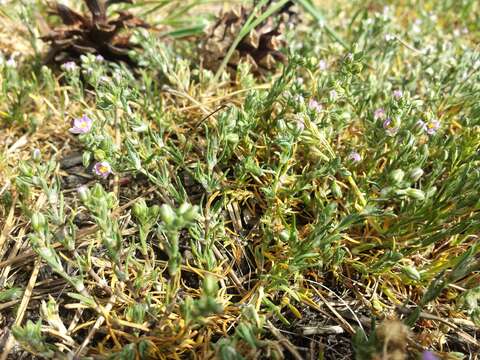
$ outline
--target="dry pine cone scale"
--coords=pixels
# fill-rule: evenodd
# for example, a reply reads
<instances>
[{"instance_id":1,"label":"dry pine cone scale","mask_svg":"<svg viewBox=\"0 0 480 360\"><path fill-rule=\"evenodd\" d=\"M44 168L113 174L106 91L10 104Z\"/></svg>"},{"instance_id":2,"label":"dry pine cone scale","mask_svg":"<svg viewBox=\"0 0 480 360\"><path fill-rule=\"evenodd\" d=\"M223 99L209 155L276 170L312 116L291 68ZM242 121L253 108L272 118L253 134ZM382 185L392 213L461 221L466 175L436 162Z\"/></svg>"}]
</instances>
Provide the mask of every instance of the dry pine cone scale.
<instances>
[{"instance_id":1,"label":"dry pine cone scale","mask_svg":"<svg viewBox=\"0 0 480 360\"><path fill-rule=\"evenodd\" d=\"M131 3L131 0L84 0L91 15L81 14L60 3L54 2L49 3L50 13L59 17L64 24L51 30L40 39L50 44L50 49L45 59L45 63L61 63L78 60L81 55L89 53L101 56L110 61L122 61L130 65L135 65L127 53L136 46L130 40L130 34L121 34L122 30L140 27L149 27L146 23L126 11L115 11L116 16L110 19L107 15L107 10L110 5L117 3Z\"/></svg>"},{"instance_id":2,"label":"dry pine cone scale","mask_svg":"<svg viewBox=\"0 0 480 360\"><path fill-rule=\"evenodd\" d=\"M279 62L284 63L287 57L280 51L286 44L282 36L286 28L286 25L295 21L294 13L291 9L293 3L287 3L278 13L267 19L253 30L239 43L227 65L229 73L234 74L240 61L247 61L251 66L251 70L258 75L260 75L274 69ZM220 14L216 22L208 28L200 46L200 52L202 56L204 67L213 71L217 71L226 54L250 15L251 10L244 7L239 7Z\"/></svg>"}]
</instances>

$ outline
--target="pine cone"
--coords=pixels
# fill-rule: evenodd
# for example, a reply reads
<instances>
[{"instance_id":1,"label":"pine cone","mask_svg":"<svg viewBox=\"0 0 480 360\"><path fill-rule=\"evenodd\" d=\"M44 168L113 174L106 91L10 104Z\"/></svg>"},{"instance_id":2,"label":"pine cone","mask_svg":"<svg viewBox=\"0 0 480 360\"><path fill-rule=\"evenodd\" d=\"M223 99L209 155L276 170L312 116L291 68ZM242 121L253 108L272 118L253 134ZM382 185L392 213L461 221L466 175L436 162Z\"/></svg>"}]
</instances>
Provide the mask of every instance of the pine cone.
<instances>
[{"instance_id":1,"label":"pine cone","mask_svg":"<svg viewBox=\"0 0 480 360\"><path fill-rule=\"evenodd\" d=\"M119 34L122 30L139 27L148 27L148 25L127 11L116 11L117 16L111 19L107 18L107 8L114 3L132 3L132 0L84 0L90 12L90 16L86 14L81 14L57 2L49 3L51 13L61 18L64 25L51 30L40 38L51 45L50 49L45 59L45 63L64 63L68 61L77 61L81 55L89 53L101 56L110 61L122 61L130 65L135 65L127 53L136 46L130 42L130 34Z\"/></svg>"},{"instance_id":2,"label":"pine cone","mask_svg":"<svg viewBox=\"0 0 480 360\"><path fill-rule=\"evenodd\" d=\"M277 13L266 20L254 29L240 42L228 63L227 70L232 74L234 74L240 61L245 61L250 63L252 71L256 74L262 74L275 68L276 64L280 62L284 63L287 57L279 50L286 45L282 37L287 24L292 21L294 12L291 9L293 3L289 2ZM212 26L208 28L200 46L200 52L203 58L203 66L213 71L217 71L229 49L250 15L251 10L244 7L240 7L220 14L217 20Z\"/></svg>"}]
</instances>

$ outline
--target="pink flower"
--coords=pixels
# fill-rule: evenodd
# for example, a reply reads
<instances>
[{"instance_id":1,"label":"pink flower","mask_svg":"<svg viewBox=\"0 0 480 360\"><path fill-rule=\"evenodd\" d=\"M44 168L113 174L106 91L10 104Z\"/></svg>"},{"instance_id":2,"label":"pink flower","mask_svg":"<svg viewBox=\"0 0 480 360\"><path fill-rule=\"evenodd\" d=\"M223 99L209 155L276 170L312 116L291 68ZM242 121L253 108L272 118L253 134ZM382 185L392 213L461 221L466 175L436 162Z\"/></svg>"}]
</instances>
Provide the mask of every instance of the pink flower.
<instances>
[{"instance_id":1,"label":"pink flower","mask_svg":"<svg viewBox=\"0 0 480 360\"><path fill-rule=\"evenodd\" d=\"M392 122L391 118L387 118L383 123L383 127L384 129L388 129L392 123Z\"/></svg>"},{"instance_id":2,"label":"pink flower","mask_svg":"<svg viewBox=\"0 0 480 360\"><path fill-rule=\"evenodd\" d=\"M424 121L420 120L416 123L429 135L433 135L437 132L440 127L440 122L437 120L433 120L426 123Z\"/></svg>"},{"instance_id":3,"label":"pink flower","mask_svg":"<svg viewBox=\"0 0 480 360\"><path fill-rule=\"evenodd\" d=\"M70 61L65 63L62 66L63 70L70 72L72 72L76 70L77 68L76 62Z\"/></svg>"},{"instance_id":4,"label":"pink flower","mask_svg":"<svg viewBox=\"0 0 480 360\"><path fill-rule=\"evenodd\" d=\"M77 118L73 120L73 124L69 131L74 134L83 134L88 133L91 129L93 124L93 120L88 117L89 116L84 115L80 118Z\"/></svg>"},{"instance_id":5,"label":"pink flower","mask_svg":"<svg viewBox=\"0 0 480 360\"><path fill-rule=\"evenodd\" d=\"M422 354L422 360L439 360L437 356L432 352L428 351L424 351Z\"/></svg>"},{"instance_id":6,"label":"pink flower","mask_svg":"<svg viewBox=\"0 0 480 360\"><path fill-rule=\"evenodd\" d=\"M337 99L338 95L339 94L335 91L337 90L332 90L329 92L329 96L331 101L335 101Z\"/></svg>"},{"instance_id":7,"label":"pink flower","mask_svg":"<svg viewBox=\"0 0 480 360\"><path fill-rule=\"evenodd\" d=\"M383 119L386 115L386 113L384 109L383 108L379 108L375 110L373 115L374 119L374 120Z\"/></svg>"},{"instance_id":8,"label":"pink flower","mask_svg":"<svg viewBox=\"0 0 480 360\"><path fill-rule=\"evenodd\" d=\"M360 162L362 160L361 156L358 152L354 151L352 151L349 155L348 159L354 162Z\"/></svg>"},{"instance_id":9,"label":"pink flower","mask_svg":"<svg viewBox=\"0 0 480 360\"><path fill-rule=\"evenodd\" d=\"M32 153L32 158L36 163L40 163L41 159L41 151L37 148L35 148Z\"/></svg>"},{"instance_id":10,"label":"pink flower","mask_svg":"<svg viewBox=\"0 0 480 360\"><path fill-rule=\"evenodd\" d=\"M313 110L317 112L321 112L323 109L322 105L315 100L313 99L311 99L308 105L309 109Z\"/></svg>"},{"instance_id":11,"label":"pink flower","mask_svg":"<svg viewBox=\"0 0 480 360\"><path fill-rule=\"evenodd\" d=\"M12 57L10 57L9 60L6 61L5 65L10 68L15 68L17 64L14 58Z\"/></svg>"},{"instance_id":12,"label":"pink flower","mask_svg":"<svg viewBox=\"0 0 480 360\"><path fill-rule=\"evenodd\" d=\"M398 127L395 127L393 123L391 118L387 118L383 123L383 127L386 131L388 135L392 136L396 134L398 130Z\"/></svg>"},{"instance_id":13,"label":"pink flower","mask_svg":"<svg viewBox=\"0 0 480 360\"><path fill-rule=\"evenodd\" d=\"M112 171L111 167L109 163L105 161L103 161L95 164L93 169L95 174L103 178L107 178L112 172Z\"/></svg>"},{"instance_id":14,"label":"pink flower","mask_svg":"<svg viewBox=\"0 0 480 360\"><path fill-rule=\"evenodd\" d=\"M296 119L295 123L297 131L300 133L304 131L305 127L305 123L304 119L300 116L297 116Z\"/></svg>"},{"instance_id":15,"label":"pink flower","mask_svg":"<svg viewBox=\"0 0 480 360\"><path fill-rule=\"evenodd\" d=\"M325 60L323 60L323 59L319 61L318 66L321 71L325 71L326 70L328 66Z\"/></svg>"},{"instance_id":16,"label":"pink flower","mask_svg":"<svg viewBox=\"0 0 480 360\"><path fill-rule=\"evenodd\" d=\"M403 94L402 90L401 90L398 89L393 91L393 97L398 100L402 98Z\"/></svg>"}]
</instances>

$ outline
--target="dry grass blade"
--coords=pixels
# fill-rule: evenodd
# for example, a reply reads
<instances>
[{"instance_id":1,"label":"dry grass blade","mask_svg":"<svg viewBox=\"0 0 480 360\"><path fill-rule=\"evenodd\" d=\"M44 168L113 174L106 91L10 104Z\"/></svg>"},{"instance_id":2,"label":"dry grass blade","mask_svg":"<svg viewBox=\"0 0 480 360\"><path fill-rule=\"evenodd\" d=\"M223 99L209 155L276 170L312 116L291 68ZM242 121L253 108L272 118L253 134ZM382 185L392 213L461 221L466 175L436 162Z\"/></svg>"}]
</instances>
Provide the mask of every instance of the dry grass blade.
<instances>
[{"instance_id":1,"label":"dry grass blade","mask_svg":"<svg viewBox=\"0 0 480 360\"><path fill-rule=\"evenodd\" d=\"M1 259L5 253L4 248L5 243L7 239L14 224L14 213L16 205L17 200L16 196L12 202L12 204L5 220L3 223L3 227L1 232L0 233L0 254L3 254L0 258Z\"/></svg>"},{"instance_id":2,"label":"dry grass blade","mask_svg":"<svg viewBox=\"0 0 480 360\"><path fill-rule=\"evenodd\" d=\"M23 320L33 289L35 285L40 268L42 266L40 260L36 260L28 283L24 293L20 304L16 314L15 322L15 326L20 326ZM10 334L4 347L1 355L0 360L7 360L7 359L14 344L15 340L12 334Z\"/></svg>"}]
</instances>

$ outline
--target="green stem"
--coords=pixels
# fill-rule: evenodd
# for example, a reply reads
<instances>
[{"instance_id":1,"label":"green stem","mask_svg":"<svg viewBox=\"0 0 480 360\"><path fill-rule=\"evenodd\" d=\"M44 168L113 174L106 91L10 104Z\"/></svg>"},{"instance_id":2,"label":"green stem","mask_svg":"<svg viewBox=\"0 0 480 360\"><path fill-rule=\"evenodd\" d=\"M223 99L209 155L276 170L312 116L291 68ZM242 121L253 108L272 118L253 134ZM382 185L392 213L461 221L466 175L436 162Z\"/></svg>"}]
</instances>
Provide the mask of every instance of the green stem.
<instances>
[{"instance_id":1,"label":"green stem","mask_svg":"<svg viewBox=\"0 0 480 360\"><path fill-rule=\"evenodd\" d=\"M316 7L307 0L294 0L300 5L316 19L322 26L326 31L329 36L347 50L350 50L350 46L331 28L325 24L325 18Z\"/></svg>"},{"instance_id":2,"label":"green stem","mask_svg":"<svg viewBox=\"0 0 480 360\"><path fill-rule=\"evenodd\" d=\"M239 44L249 33L252 30L265 20L284 6L289 0L282 0L278 3L270 6L264 13L255 20L253 20L255 16L256 10L260 8L265 4L266 4L267 0L261 0L254 9L229 49L219 68L218 69L212 82L212 84L218 84L219 79L223 71L227 65L235 50Z\"/></svg>"}]
</instances>

